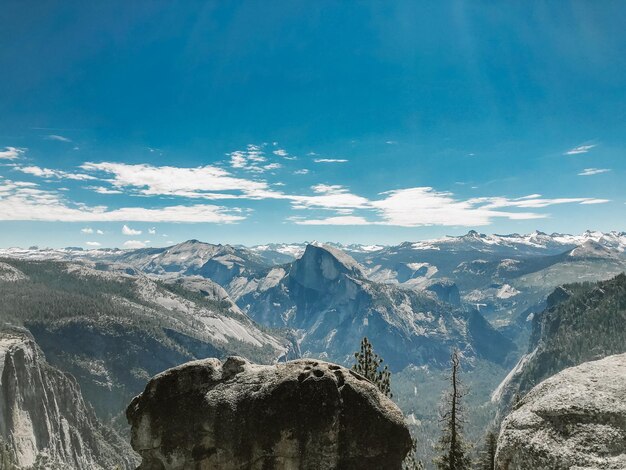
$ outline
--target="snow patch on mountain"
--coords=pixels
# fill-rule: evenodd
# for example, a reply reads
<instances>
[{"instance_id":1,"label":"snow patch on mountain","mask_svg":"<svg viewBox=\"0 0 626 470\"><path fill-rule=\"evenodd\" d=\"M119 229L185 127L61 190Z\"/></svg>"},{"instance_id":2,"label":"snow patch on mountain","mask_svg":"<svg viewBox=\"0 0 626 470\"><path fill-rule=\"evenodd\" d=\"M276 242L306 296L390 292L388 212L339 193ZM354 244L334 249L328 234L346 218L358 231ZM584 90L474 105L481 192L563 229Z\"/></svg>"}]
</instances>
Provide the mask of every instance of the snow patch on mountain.
<instances>
[{"instance_id":1,"label":"snow patch on mountain","mask_svg":"<svg viewBox=\"0 0 626 470\"><path fill-rule=\"evenodd\" d=\"M15 282L22 281L28 279L26 275L18 269L6 263L0 262L0 281L9 282Z\"/></svg>"},{"instance_id":2,"label":"snow patch on mountain","mask_svg":"<svg viewBox=\"0 0 626 470\"><path fill-rule=\"evenodd\" d=\"M499 288L497 292L496 296L501 299L507 299L515 296L519 294L521 292L508 284L505 284Z\"/></svg>"}]
</instances>

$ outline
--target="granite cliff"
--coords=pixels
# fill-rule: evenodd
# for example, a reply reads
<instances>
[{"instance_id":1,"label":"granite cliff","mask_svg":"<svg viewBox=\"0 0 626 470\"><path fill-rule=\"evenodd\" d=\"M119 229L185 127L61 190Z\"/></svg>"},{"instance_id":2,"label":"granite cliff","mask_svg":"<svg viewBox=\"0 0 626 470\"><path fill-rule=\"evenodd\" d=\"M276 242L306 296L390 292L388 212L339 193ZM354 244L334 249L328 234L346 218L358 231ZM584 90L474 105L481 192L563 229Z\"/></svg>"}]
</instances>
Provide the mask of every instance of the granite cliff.
<instances>
[{"instance_id":1,"label":"granite cliff","mask_svg":"<svg viewBox=\"0 0 626 470\"><path fill-rule=\"evenodd\" d=\"M47 363L41 351L27 332L16 329L4 329L0 334L0 439L2 443L0 450L0 462L4 468L39 468L60 468L76 470L110 469L116 467L130 469L136 465L136 458L127 443L113 431L100 423L91 409L83 399L79 385L73 377L62 372Z\"/></svg>"}]
</instances>

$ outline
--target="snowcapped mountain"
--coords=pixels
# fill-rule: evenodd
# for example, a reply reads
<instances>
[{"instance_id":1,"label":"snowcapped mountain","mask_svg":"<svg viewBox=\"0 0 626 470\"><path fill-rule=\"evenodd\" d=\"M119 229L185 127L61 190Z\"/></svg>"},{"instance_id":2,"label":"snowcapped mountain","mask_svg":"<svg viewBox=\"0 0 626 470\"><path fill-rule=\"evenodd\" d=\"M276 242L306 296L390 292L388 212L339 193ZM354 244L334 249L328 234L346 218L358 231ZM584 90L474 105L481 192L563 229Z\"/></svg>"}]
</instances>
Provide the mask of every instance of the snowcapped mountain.
<instances>
[{"instance_id":1,"label":"snowcapped mountain","mask_svg":"<svg viewBox=\"0 0 626 470\"><path fill-rule=\"evenodd\" d=\"M588 242L592 242L618 253L624 253L626 249L626 232L602 232L589 230L579 235L573 235L557 233L548 234L538 231L527 234L489 235L470 230L467 234L460 236L447 236L442 238L403 243L391 246L380 245L325 243L349 254L359 261L374 256L382 257L408 251L423 252L433 251L454 252L475 252L517 255L543 255L560 254L581 246ZM105 259L128 260L135 264L156 265L160 264L173 270L177 267L200 267L203 263L219 254L253 259L257 263L274 265L288 263L300 257L309 243L273 243L248 247L210 244L193 239L170 247L125 250L117 249L93 249L87 250L77 247L70 247L59 249L33 247L27 248L8 248L0 249L0 257L15 257L35 259Z\"/></svg>"},{"instance_id":2,"label":"snowcapped mountain","mask_svg":"<svg viewBox=\"0 0 626 470\"><path fill-rule=\"evenodd\" d=\"M564 282L595 281L607 278L626 270L626 232L587 231L579 235L536 232L528 234L488 235L471 231L461 236L414 242L406 242L393 246L324 244L350 256L361 265L364 276L377 283L398 285L405 289L436 292L442 300L456 302L455 298L476 308L498 325L504 325L517 320L518 315L539 310L550 291ZM129 250L110 249L88 250L74 248L58 249L0 249L0 257L102 262L123 264L154 277L170 279L186 276L202 276L223 286L234 301L260 289L268 289L285 276L286 267L301 257L309 245L277 243L250 247L211 244L190 240L170 247Z\"/></svg>"}]
</instances>

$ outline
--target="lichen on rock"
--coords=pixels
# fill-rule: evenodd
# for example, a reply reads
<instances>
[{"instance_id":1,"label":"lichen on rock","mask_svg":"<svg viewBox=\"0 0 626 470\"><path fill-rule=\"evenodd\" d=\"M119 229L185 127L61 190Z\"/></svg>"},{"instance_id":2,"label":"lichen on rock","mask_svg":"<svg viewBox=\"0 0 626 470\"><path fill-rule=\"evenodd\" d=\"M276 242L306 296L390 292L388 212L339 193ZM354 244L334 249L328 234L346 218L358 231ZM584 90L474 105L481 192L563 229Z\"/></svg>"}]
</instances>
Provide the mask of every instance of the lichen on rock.
<instances>
[{"instance_id":1,"label":"lichen on rock","mask_svg":"<svg viewBox=\"0 0 626 470\"><path fill-rule=\"evenodd\" d=\"M626 354L620 354L566 369L537 385L519 402L515 410L503 421L498 441L497 462L501 470L512 470L533 469L537 470L594 469L618 470L626 468Z\"/></svg>"},{"instance_id":2,"label":"lichen on rock","mask_svg":"<svg viewBox=\"0 0 626 470\"><path fill-rule=\"evenodd\" d=\"M363 377L341 366L316 360L298 360L276 365L255 365L240 357L230 357L223 363L216 359L194 361L166 371L154 377L147 385L144 392L133 400L127 410L127 418L132 427L132 446L143 458L140 470L229 469L401 469L401 463L411 446L411 439L402 414L396 405L379 392L377 388Z\"/></svg>"}]
</instances>

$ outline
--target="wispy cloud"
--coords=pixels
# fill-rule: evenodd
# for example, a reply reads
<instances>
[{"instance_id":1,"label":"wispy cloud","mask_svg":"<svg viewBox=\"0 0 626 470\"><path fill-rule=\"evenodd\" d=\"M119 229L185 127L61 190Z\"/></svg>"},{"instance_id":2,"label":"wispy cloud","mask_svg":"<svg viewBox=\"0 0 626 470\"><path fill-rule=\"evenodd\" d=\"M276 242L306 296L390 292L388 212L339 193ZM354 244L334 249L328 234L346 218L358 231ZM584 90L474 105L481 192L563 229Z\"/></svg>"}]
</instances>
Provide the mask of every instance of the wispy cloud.
<instances>
[{"instance_id":1,"label":"wispy cloud","mask_svg":"<svg viewBox=\"0 0 626 470\"><path fill-rule=\"evenodd\" d=\"M274 192L265 181L236 177L224 169L209 165L203 167L187 168L167 166L159 167L146 164L131 164L103 162L101 163L85 163L80 167L84 170L90 172L101 172L106 174L114 189L119 191L129 190L137 194L149 196L160 195L178 196L190 198L219 199L236 199L243 198L260 199L270 197L278 197L279 193Z\"/></svg>"},{"instance_id":2,"label":"wispy cloud","mask_svg":"<svg viewBox=\"0 0 626 470\"><path fill-rule=\"evenodd\" d=\"M14 160L19 158L25 151L27 149L12 147L5 147L4 150L0 150L0 159L10 160Z\"/></svg>"},{"instance_id":3,"label":"wispy cloud","mask_svg":"<svg viewBox=\"0 0 626 470\"><path fill-rule=\"evenodd\" d=\"M148 232L149 234L154 235L156 234L156 228L154 227L150 228L149 227Z\"/></svg>"},{"instance_id":4,"label":"wispy cloud","mask_svg":"<svg viewBox=\"0 0 626 470\"><path fill-rule=\"evenodd\" d=\"M131 196L154 197L158 202L156 207L123 207L91 206L69 200L58 190L45 190L33 183L4 181L0 177L0 220L45 220L97 222L192 222L231 223L244 220L251 209L246 207L230 207L208 204L162 206L164 198L180 198L184 200L235 201L272 199L286 201L295 210L308 212L287 219L297 224L310 225L381 225L411 227L434 225L445 226L481 226L491 224L495 219L526 220L539 219L549 216L542 209L561 204L603 204L609 200L583 197L549 198L536 194L515 198L500 196L461 198L451 192L441 191L431 187L412 187L382 192L373 197L353 193L349 188L339 184L317 184L294 193L262 178L259 174L280 167L274 156L287 158L287 151L272 144L274 151L263 152L267 144L246 146L246 150L229 153L231 169L216 165L194 167L161 166L108 162L87 162L80 166L81 173L30 166L15 166L15 170L45 178L100 180L102 186L89 186L85 188L100 194L122 194ZM315 158L316 163L346 163L346 159ZM580 174L585 176L610 171L606 169L587 168ZM136 236L142 232L125 225L122 230L125 235ZM306 175L310 170L301 168L291 172L295 175ZM240 170L251 171L243 176ZM272 172L263 176L271 179ZM260 172L251 167L263 168Z\"/></svg>"},{"instance_id":5,"label":"wispy cloud","mask_svg":"<svg viewBox=\"0 0 626 470\"><path fill-rule=\"evenodd\" d=\"M612 170L610 169L589 168L585 168L582 172L578 173L579 176L590 176L609 172Z\"/></svg>"},{"instance_id":6,"label":"wispy cloud","mask_svg":"<svg viewBox=\"0 0 626 470\"><path fill-rule=\"evenodd\" d=\"M280 163L273 162L269 162L264 150L265 144L261 145L249 144L245 150L238 150L227 154L230 158L230 164L233 169L238 169L253 173L262 173L280 168L281 167ZM275 155L288 159L291 159L285 149L278 149L272 152Z\"/></svg>"},{"instance_id":7,"label":"wispy cloud","mask_svg":"<svg viewBox=\"0 0 626 470\"><path fill-rule=\"evenodd\" d=\"M346 163L349 161L346 159L342 159L322 158L318 158L313 160L316 163Z\"/></svg>"},{"instance_id":8,"label":"wispy cloud","mask_svg":"<svg viewBox=\"0 0 626 470\"><path fill-rule=\"evenodd\" d=\"M88 246L93 247L97 247L101 246L101 243L93 241L87 241L85 244Z\"/></svg>"},{"instance_id":9,"label":"wispy cloud","mask_svg":"<svg viewBox=\"0 0 626 470\"><path fill-rule=\"evenodd\" d=\"M94 232L95 231L91 228L88 227L81 229L81 233L86 234L93 234Z\"/></svg>"},{"instance_id":10,"label":"wispy cloud","mask_svg":"<svg viewBox=\"0 0 626 470\"><path fill-rule=\"evenodd\" d=\"M54 134L50 134L45 136L45 138L48 140L58 141L63 142L70 143L73 141L72 140L68 138L61 135Z\"/></svg>"},{"instance_id":11,"label":"wispy cloud","mask_svg":"<svg viewBox=\"0 0 626 470\"><path fill-rule=\"evenodd\" d=\"M9 221L27 220L34 221L96 222L121 222L125 221L148 222L234 223L245 219L243 211L209 204L179 205L152 208L138 207L126 207L111 209L105 206L89 206L85 204L72 202L65 199L61 193L55 191L40 189L36 184L28 182L13 181L0 178L0 220Z\"/></svg>"},{"instance_id":12,"label":"wispy cloud","mask_svg":"<svg viewBox=\"0 0 626 470\"><path fill-rule=\"evenodd\" d=\"M132 229L132 228L126 225L123 225L122 230L122 234L129 236L139 235L143 232L140 230Z\"/></svg>"},{"instance_id":13,"label":"wispy cloud","mask_svg":"<svg viewBox=\"0 0 626 470\"><path fill-rule=\"evenodd\" d=\"M79 173L66 172L66 171L43 168L36 166L27 166L25 167L15 167L15 170L38 177L47 178L53 178L73 180L84 181L91 180L95 180L96 178L90 175Z\"/></svg>"},{"instance_id":14,"label":"wispy cloud","mask_svg":"<svg viewBox=\"0 0 626 470\"><path fill-rule=\"evenodd\" d=\"M328 209L332 210L347 209L363 209L370 208L370 201L366 198L350 193L347 188L340 185L334 185L318 184L311 188L316 194L311 196L301 195L290 196L293 208L298 209Z\"/></svg>"},{"instance_id":15,"label":"wispy cloud","mask_svg":"<svg viewBox=\"0 0 626 470\"><path fill-rule=\"evenodd\" d=\"M564 155L574 155L579 154L586 153L593 148L596 147L596 144L588 144L586 145L581 145L573 148L565 152Z\"/></svg>"},{"instance_id":16,"label":"wispy cloud","mask_svg":"<svg viewBox=\"0 0 626 470\"><path fill-rule=\"evenodd\" d=\"M528 220L546 218L547 214L530 211L519 211L519 209L538 209L560 204L598 204L610 202L606 199L586 198L561 198L551 199L535 194L518 198L492 197L464 199L457 199L451 192L441 192L429 187L416 187L381 193L382 199L370 200L344 192L333 191L328 195L344 197L337 201L328 201L324 208L331 209L332 203L337 203L336 207L343 208L351 207L356 210L364 210L370 215L366 218L358 215L338 216L315 219L309 218L294 219L295 223L303 225L383 225L409 227L428 226L482 226L491 224L495 218L504 218L514 220ZM314 199L307 204L301 204L301 208L319 208Z\"/></svg>"},{"instance_id":17,"label":"wispy cloud","mask_svg":"<svg viewBox=\"0 0 626 470\"><path fill-rule=\"evenodd\" d=\"M89 187L85 187L85 189L91 190L99 194L107 195L118 194L123 194L123 191L117 189L113 189L105 187L99 186L87 186Z\"/></svg>"}]
</instances>

